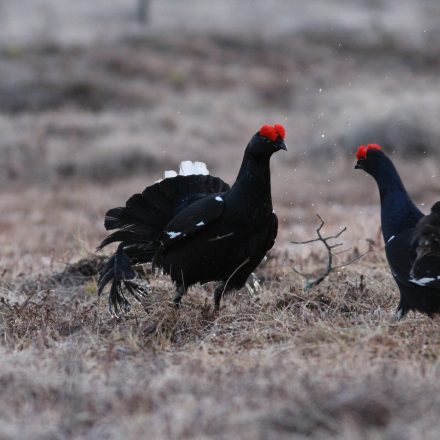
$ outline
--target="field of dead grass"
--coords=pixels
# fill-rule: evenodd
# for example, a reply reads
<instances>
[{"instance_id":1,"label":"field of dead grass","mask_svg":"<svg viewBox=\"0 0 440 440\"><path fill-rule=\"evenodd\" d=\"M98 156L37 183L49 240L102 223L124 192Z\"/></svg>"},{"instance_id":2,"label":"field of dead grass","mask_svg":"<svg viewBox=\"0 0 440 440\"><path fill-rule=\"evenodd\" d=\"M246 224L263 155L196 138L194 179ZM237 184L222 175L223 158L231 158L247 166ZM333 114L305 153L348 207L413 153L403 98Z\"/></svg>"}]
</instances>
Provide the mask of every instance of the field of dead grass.
<instances>
[{"instance_id":1,"label":"field of dead grass","mask_svg":"<svg viewBox=\"0 0 440 440\"><path fill-rule=\"evenodd\" d=\"M212 286L192 288L178 311L171 304L172 286L165 277L152 275L147 267L144 275L151 281L152 293L142 305L136 305L126 319L118 321L109 316L105 302L96 305L96 271L99 260L91 256L56 273L2 279L0 308L2 367L0 375L1 389L1 438L245 438L393 438L397 439L436 438L437 426L440 339L438 335L438 320L412 315L398 323L393 320L396 292L380 250L364 257L362 262L332 275L318 287L305 292L301 279L290 270L299 261L275 251L258 272L263 288L256 294L245 289L226 298L219 315L214 314L211 302ZM308 263L320 267L323 261L314 255Z\"/></svg>"},{"instance_id":2,"label":"field of dead grass","mask_svg":"<svg viewBox=\"0 0 440 440\"><path fill-rule=\"evenodd\" d=\"M322 177L311 169L302 169L309 181L292 207L284 191L275 204L281 218L280 239L268 259L257 271L262 287L257 293L244 289L227 297L218 316L212 310L213 285L192 288L178 311L170 303L174 288L166 277L152 274L147 266L141 273L151 283L152 294L120 322L109 316L105 299L96 303L96 272L102 256L95 256L92 250L102 236L102 214L115 198L120 200L144 182L139 177L112 185L111 198L107 186L72 184L45 191L33 188L3 196L3 211L9 214L3 226L10 238L4 252L0 285L1 388L0 413L0 438L56 439L61 438L259 438L434 439L437 435L439 356L438 320L410 314L403 322L395 322L392 315L397 304L397 292L385 262L378 227L379 210L373 204L376 193L367 189L361 175L352 181L354 194L365 194L362 204L346 196L346 185L333 185L333 201L329 206L325 190L312 207L309 200ZM332 233L345 223L349 228L342 241L365 252L367 237L376 245L360 262L335 272L318 287L304 292L304 281L292 268L315 274L324 268L325 255L318 246L293 246L288 240L311 238L318 223L314 216L317 211L329 222L324 231ZM417 200L430 200L436 194L427 187L413 191ZM338 164L347 171L340 176L345 181L350 181L351 163ZM30 222L14 221L31 213Z\"/></svg>"},{"instance_id":3,"label":"field of dead grass","mask_svg":"<svg viewBox=\"0 0 440 440\"><path fill-rule=\"evenodd\" d=\"M0 29L0 302L0 439L236 439L439 439L440 351L439 320L411 314L400 323L392 319L399 297L385 261L379 226L378 193L370 177L353 169L355 148L358 142L380 142L393 157L414 200L425 212L438 197L440 89L439 84L438 2L428 0L416 8L414 2L278 1L276 9L259 0L243 9L236 12L232 1L214 2L215 21L205 1L191 0L196 7L187 9L170 0L156 1L152 32L122 32L124 2L114 2L114 10L93 9L90 2L77 2L97 29L116 27L113 38L90 39L90 33L77 32L84 19L66 19L75 9L58 0L56 25L45 38L26 39L26 26L5 22L5 10L14 16L15 2L1 2ZM257 293L243 289L225 298L218 316L212 310L213 285L191 288L179 311L170 305L173 287L167 278L142 268L142 275L151 283L151 294L122 321L109 316L105 299L96 301L97 267L104 256L93 251L104 235L103 216L107 209L118 205L185 159L204 160L213 173L232 183L248 139L263 123L285 123L289 153L279 153L272 159L272 192L280 226L277 242L267 261L256 270L262 287ZM348 226L342 239L351 256L373 248L361 261L336 271L317 288L304 291L304 280L293 269L315 274L325 267L325 255L319 245L297 246L289 242L314 237L318 213L325 219L328 234Z\"/></svg>"}]
</instances>

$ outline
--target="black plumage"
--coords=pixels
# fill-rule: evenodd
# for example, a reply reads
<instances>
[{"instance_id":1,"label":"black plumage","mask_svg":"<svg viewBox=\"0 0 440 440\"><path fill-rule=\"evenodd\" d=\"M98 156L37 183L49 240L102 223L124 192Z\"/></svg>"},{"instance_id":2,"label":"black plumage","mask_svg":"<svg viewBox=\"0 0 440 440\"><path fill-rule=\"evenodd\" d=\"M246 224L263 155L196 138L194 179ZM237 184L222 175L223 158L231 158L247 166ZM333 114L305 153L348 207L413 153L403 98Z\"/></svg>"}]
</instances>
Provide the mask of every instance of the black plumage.
<instances>
[{"instance_id":1,"label":"black plumage","mask_svg":"<svg viewBox=\"0 0 440 440\"><path fill-rule=\"evenodd\" d=\"M410 238L410 250L411 260L410 277L414 280L421 280L425 279L426 284L432 287L440 288L440 201L432 206L430 214L424 217L419 221Z\"/></svg>"},{"instance_id":2,"label":"black plumage","mask_svg":"<svg viewBox=\"0 0 440 440\"><path fill-rule=\"evenodd\" d=\"M193 175L168 178L145 189L142 194L135 194L127 201L126 206L109 210L105 217L105 229L117 230L103 240L98 250L113 242L120 242L116 252L102 266L98 283L98 294L110 282L109 304L111 312L117 316L130 308L127 292L137 299L145 293L134 281L135 275L133 265L151 262L169 275L176 286L174 301L177 306L188 288L197 283L219 281L214 296L217 309L224 292L242 287L251 273L258 265L274 243L277 232L277 218L272 209L269 162L272 154L281 149L285 149L283 126L265 126L253 136L246 148L242 164L237 179L231 188L219 178L208 175Z\"/></svg>"},{"instance_id":3,"label":"black plumage","mask_svg":"<svg viewBox=\"0 0 440 440\"><path fill-rule=\"evenodd\" d=\"M436 203L432 208L431 213L425 216L415 205L410 198L393 163L378 146L373 144L359 147L356 168L362 169L374 177L378 185L381 202L381 221L387 259L392 273L400 292L400 302L395 316L400 319L410 310L418 311L431 315L440 312L440 203Z\"/></svg>"}]
</instances>

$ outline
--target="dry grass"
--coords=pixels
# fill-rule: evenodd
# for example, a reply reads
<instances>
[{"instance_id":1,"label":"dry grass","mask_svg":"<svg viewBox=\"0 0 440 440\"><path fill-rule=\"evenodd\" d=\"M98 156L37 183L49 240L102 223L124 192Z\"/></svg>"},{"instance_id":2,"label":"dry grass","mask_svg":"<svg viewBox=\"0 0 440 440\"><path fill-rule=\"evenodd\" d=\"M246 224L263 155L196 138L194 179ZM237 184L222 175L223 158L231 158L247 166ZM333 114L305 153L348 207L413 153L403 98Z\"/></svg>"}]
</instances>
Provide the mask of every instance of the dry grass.
<instances>
[{"instance_id":1,"label":"dry grass","mask_svg":"<svg viewBox=\"0 0 440 440\"><path fill-rule=\"evenodd\" d=\"M5 438L234 438L330 438L435 438L437 423L436 413L440 409L437 360L440 347L437 321L419 316L397 323L391 318L397 295L380 253L369 254L363 262L332 276L318 288L304 293L301 280L288 269L292 262L277 254L258 271L264 281L263 288L255 297L244 290L227 298L219 316L213 313L210 287L192 289L184 300L183 307L177 311L171 306L172 287L166 278L149 275L153 291L150 297L119 322L109 317L105 304L97 306L95 298L97 261L93 258L67 267L63 272L50 276L37 276L20 283L2 281L0 313L3 364L0 379L2 389L0 437Z\"/></svg>"}]
</instances>

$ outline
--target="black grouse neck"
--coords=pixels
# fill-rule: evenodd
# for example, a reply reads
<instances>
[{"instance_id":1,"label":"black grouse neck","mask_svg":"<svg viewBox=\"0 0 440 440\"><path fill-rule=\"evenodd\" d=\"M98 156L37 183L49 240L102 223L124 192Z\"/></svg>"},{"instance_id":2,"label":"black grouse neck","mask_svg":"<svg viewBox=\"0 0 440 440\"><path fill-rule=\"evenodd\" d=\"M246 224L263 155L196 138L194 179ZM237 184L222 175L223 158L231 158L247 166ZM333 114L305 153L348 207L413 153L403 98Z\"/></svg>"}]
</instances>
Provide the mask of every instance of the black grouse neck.
<instances>
[{"instance_id":1,"label":"black grouse neck","mask_svg":"<svg viewBox=\"0 0 440 440\"><path fill-rule=\"evenodd\" d=\"M373 176L378 184L381 202L381 218L382 230L385 242L386 242L392 237L409 228L413 228L424 215L415 205L410 198L393 163L387 157L385 162Z\"/></svg>"},{"instance_id":2,"label":"black grouse neck","mask_svg":"<svg viewBox=\"0 0 440 440\"><path fill-rule=\"evenodd\" d=\"M261 201L262 200L271 202L270 162L270 155L254 155L246 151L236 180L230 191L245 192L249 195L247 197Z\"/></svg>"}]
</instances>

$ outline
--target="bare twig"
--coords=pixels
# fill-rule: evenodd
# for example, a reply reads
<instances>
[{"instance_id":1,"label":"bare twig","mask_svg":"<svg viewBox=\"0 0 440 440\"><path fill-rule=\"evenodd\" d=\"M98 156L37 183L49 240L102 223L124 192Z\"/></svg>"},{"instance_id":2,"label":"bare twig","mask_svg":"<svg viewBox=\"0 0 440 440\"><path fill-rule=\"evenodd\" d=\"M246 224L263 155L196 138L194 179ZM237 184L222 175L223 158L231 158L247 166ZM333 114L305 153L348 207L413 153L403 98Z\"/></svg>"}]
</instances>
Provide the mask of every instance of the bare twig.
<instances>
[{"instance_id":1,"label":"bare twig","mask_svg":"<svg viewBox=\"0 0 440 440\"><path fill-rule=\"evenodd\" d=\"M347 229L347 227L343 227L339 232L333 235L323 236L321 231L325 224L325 222L319 214L317 214L320 224L316 230L317 238L298 242L293 240L292 243L301 245L319 242L323 244L327 251L327 264L326 269L322 274L317 277L313 277L313 275L305 274L294 268L293 271L306 279L305 290L309 289L319 284L332 272L336 270L347 266L354 263L359 260L371 251L371 244L369 245L369 249L361 255L359 255L352 259L347 261L343 264L333 266L334 257L347 252L352 249L350 248L341 251L333 252L334 249L343 245L343 243L330 244L330 240L338 239Z\"/></svg>"},{"instance_id":2,"label":"bare twig","mask_svg":"<svg viewBox=\"0 0 440 440\"><path fill-rule=\"evenodd\" d=\"M241 263L232 273L228 278L225 283L222 293L222 297L223 297L225 293L230 280L240 269L250 261L250 259L249 257Z\"/></svg>"}]
</instances>

